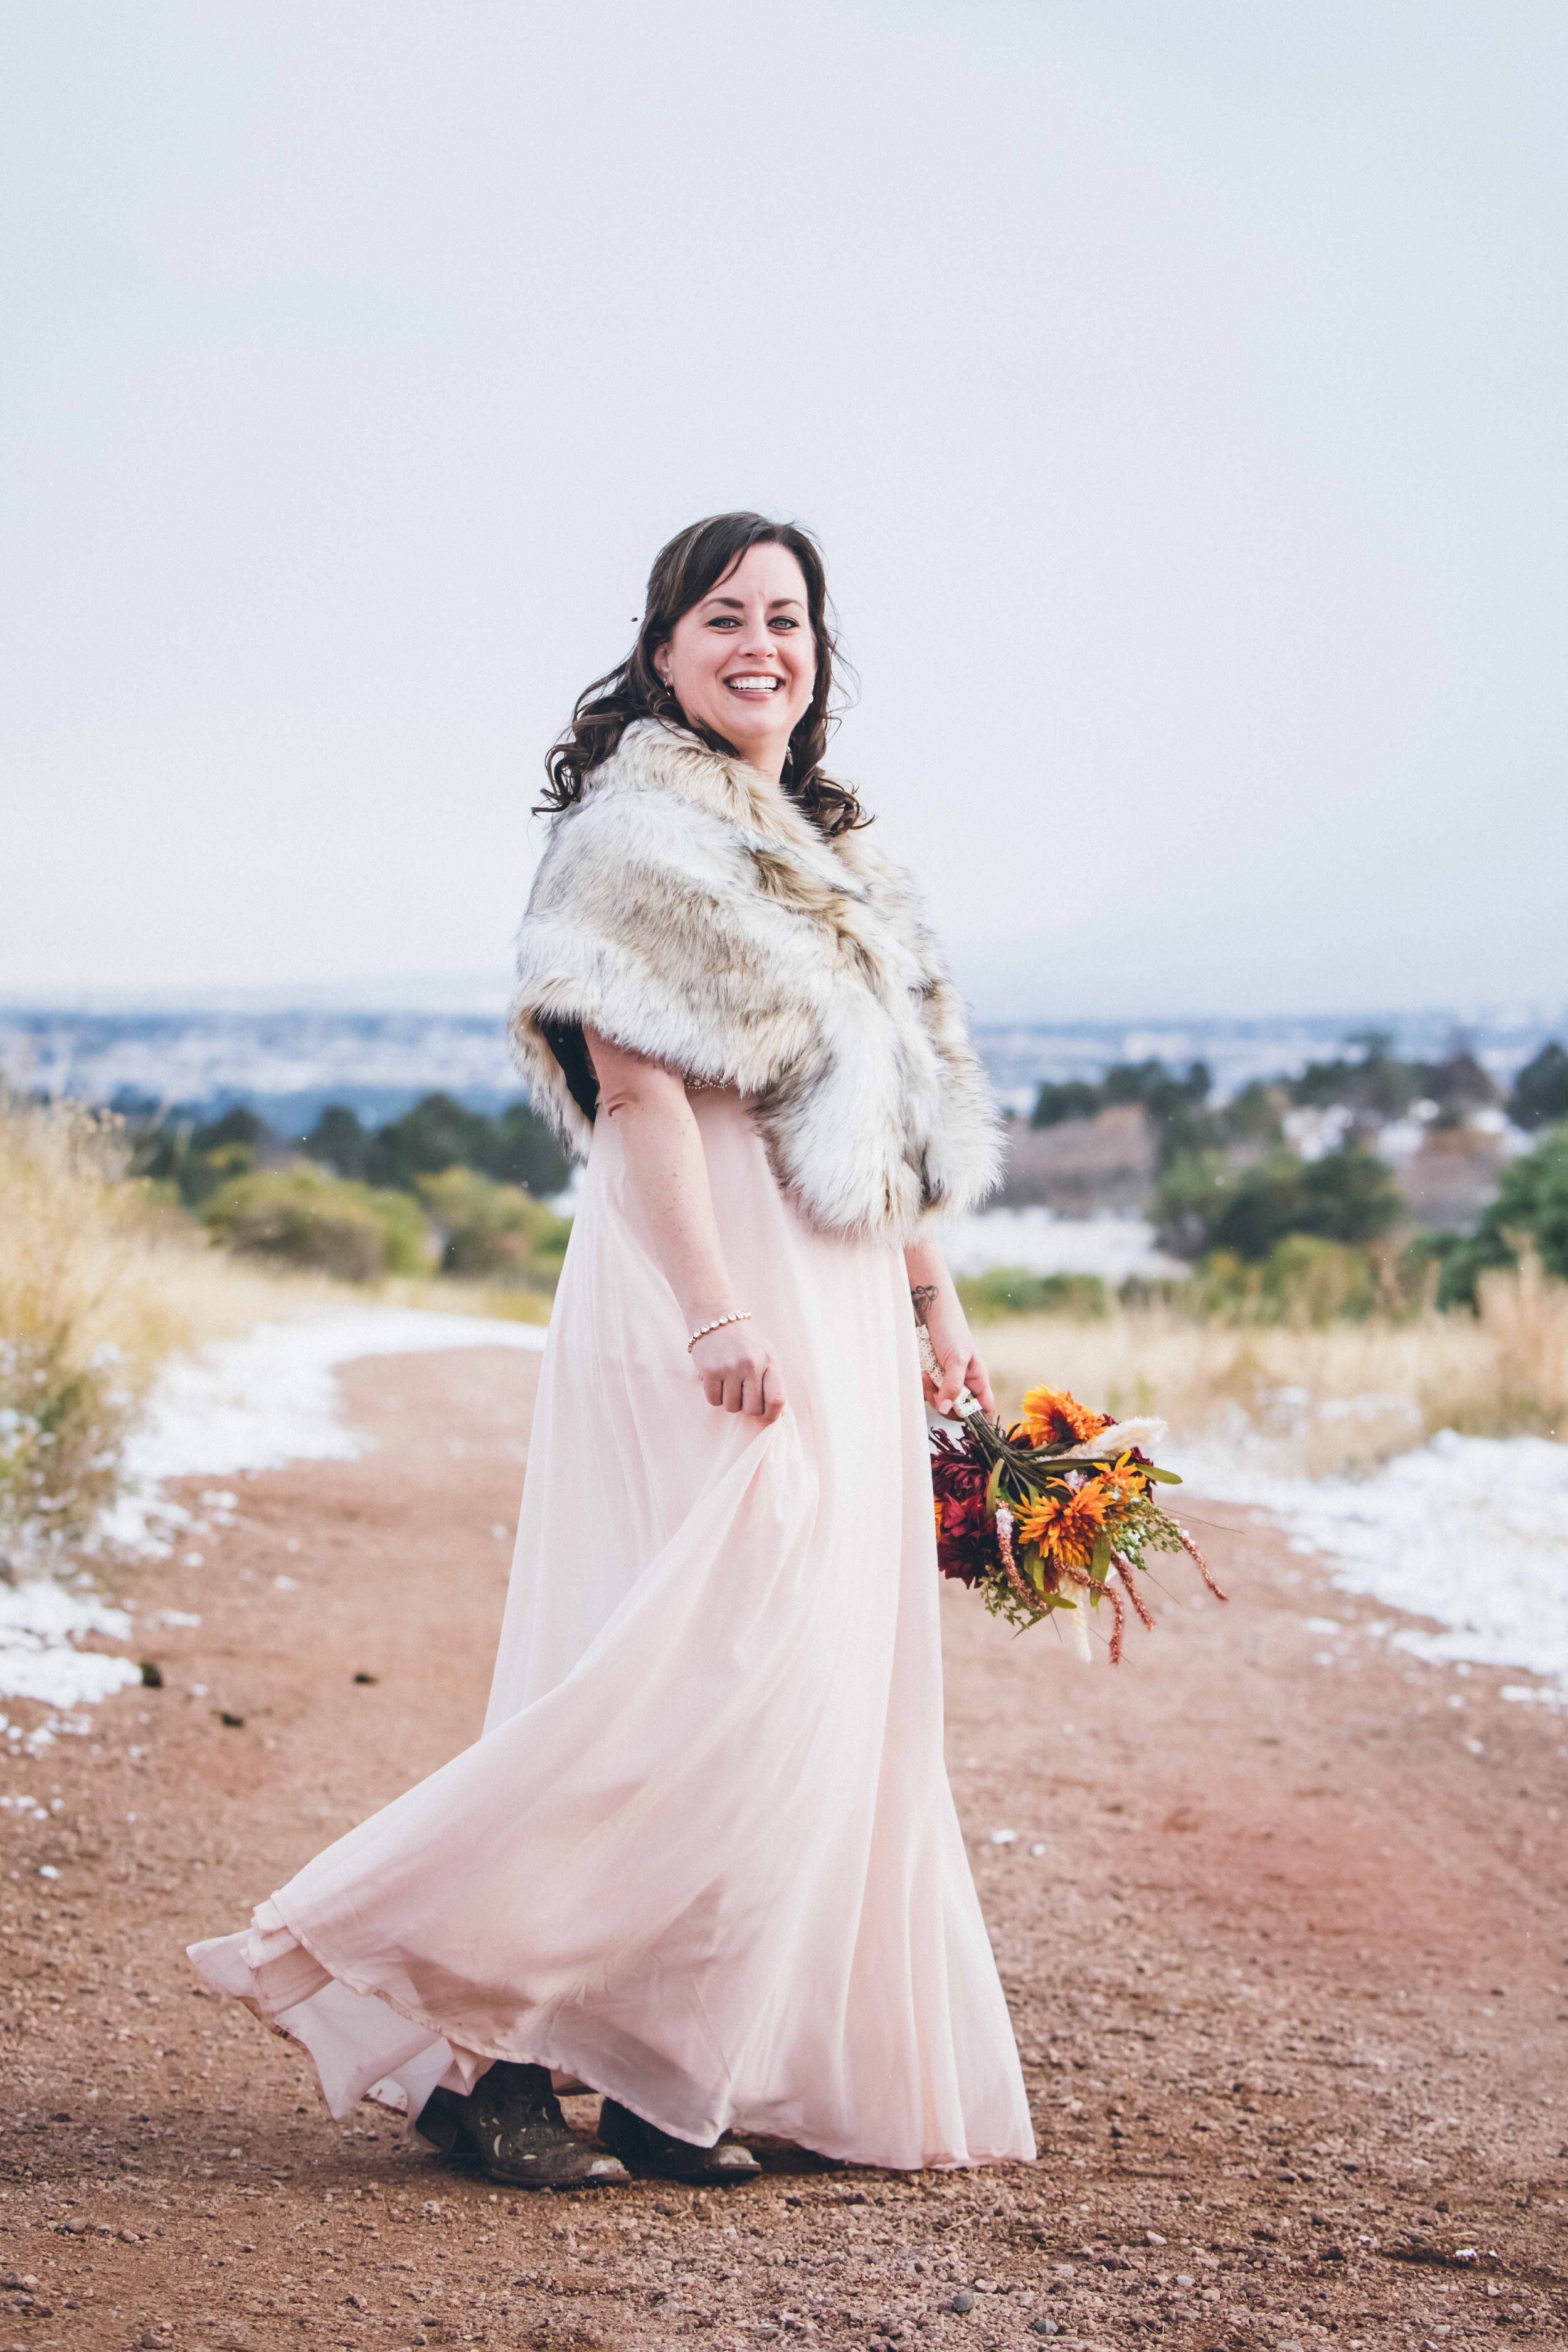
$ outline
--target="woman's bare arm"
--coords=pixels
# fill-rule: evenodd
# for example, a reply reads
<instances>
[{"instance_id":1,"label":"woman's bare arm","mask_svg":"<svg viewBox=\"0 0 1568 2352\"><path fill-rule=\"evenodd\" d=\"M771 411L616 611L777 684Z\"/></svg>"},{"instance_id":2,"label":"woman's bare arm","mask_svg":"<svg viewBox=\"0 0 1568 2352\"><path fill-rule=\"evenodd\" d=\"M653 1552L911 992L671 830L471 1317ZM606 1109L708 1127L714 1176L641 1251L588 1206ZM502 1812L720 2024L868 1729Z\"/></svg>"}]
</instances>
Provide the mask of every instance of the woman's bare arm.
<instances>
[{"instance_id":1,"label":"woman's bare arm","mask_svg":"<svg viewBox=\"0 0 1568 2352\"><path fill-rule=\"evenodd\" d=\"M916 1318L924 1325L942 1370L939 1383L923 1374L926 1399L940 1412L948 1412L960 1389L966 1384L987 1414L994 1411L994 1396L984 1363L977 1350L952 1277L937 1248L923 1240L907 1246L904 1256Z\"/></svg>"},{"instance_id":2,"label":"woman's bare arm","mask_svg":"<svg viewBox=\"0 0 1568 2352\"><path fill-rule=\"evenodd\" d=\"M656 1258L671 1286L689 1330L749 1306L736 1294L724 1259L699 1128L679 1076L587 1031L584 1037L599 1085L599 1113L614 1121L623 1139L626 1162ZM692 1367L712 1405L769 1420L773 1419L784 1402L778 1370L755 1319L710 1332L691 1351Z\"/></svg>"}]
</instances>

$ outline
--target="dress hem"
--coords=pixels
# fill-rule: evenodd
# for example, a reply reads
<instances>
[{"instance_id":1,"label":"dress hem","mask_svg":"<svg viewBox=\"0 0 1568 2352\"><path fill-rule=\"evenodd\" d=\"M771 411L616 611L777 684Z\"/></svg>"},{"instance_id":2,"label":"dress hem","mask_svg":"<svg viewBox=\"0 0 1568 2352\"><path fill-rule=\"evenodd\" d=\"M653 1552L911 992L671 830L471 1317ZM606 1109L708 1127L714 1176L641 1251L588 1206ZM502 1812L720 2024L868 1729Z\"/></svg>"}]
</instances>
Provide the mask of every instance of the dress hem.
<instances>
[{"instance_id":1,"label":"dress hem","mask_svg":"<svg viewBox=\"0 0 1568 2352\"><path fill-rule=\"evenodd\" d=\"M275 1894L269 1900L289 1935L331 1980L360 1998L375 2000L406 2022L428 2032L434 2041L445 2042L452 2051L496 2063L538 2064L578 2076L595 2095L612 2097L659 2130L684 2140L689 2136L647 2108L645 2095L629 2083L591 2080L604 2068L585 2065L565 2047L544 2044L527 2049L487 2047L445 2025L426 2012L398 2000L378 1987L358 1981L340 1965L333 1964L286 1913ZM928 2155L914 2162L900 2162L855 2148L793 2139L789 2142L829 2161L872 2169L910 2173L924 2170L953 2170L1037 2161L1037 2147L1032 2146L1027 2155L1017 2151ZM266 2025L306 2052L317 2069L318 2086L330 2113L336 2115L320 2077L320 2064L305 2039L282 2021L289 2012L269 2013L259 1999L249 2005ZM766 2122L748 2123L739 2109L721 2129L780 2137ZM196 1973L210 1981L195 1955L196 1947L187 1947L186 1956ZM368 2089L353 2105L372 2098Z\"/></svg>"}]
</instances>

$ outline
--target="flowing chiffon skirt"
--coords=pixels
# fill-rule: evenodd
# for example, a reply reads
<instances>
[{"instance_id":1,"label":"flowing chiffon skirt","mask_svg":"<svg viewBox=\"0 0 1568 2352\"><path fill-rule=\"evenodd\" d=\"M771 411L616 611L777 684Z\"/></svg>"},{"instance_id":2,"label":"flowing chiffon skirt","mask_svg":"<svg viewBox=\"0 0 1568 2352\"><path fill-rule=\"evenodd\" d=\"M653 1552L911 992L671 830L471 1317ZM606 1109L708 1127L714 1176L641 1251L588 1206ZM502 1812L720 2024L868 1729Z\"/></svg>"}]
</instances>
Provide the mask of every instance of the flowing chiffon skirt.
<instances>
[{"instance_id":1,"label":"flowing chiffon skirt","mask_svg":"<svg viewBox=\"0 0 1568 2352\"><path fill-rule=\"evenodd\" d=\"M565 2068L682 2139L708 2143L728 2127L778 2135L837 2158L895 2168L1030 2158L1035 2149L1013 2035L945 1776L933 1520L914 1330L900 1253L821 1235L779 1193L742 1102L719 1092L693 1095L730 1272L780 1360L787 1406L770 1427L710 1409L690 1370L683 1318L643 1233L615 1123L599 1122L543 1360L513 1572L485 1728L474 1745L326 1850L256 1911L250 1929L190 1948L197 1969L308 2047L334 2114L370 2095L416 2113L437 2081L467 2088L494 2058Z\"/></svg>"}]
</instances>

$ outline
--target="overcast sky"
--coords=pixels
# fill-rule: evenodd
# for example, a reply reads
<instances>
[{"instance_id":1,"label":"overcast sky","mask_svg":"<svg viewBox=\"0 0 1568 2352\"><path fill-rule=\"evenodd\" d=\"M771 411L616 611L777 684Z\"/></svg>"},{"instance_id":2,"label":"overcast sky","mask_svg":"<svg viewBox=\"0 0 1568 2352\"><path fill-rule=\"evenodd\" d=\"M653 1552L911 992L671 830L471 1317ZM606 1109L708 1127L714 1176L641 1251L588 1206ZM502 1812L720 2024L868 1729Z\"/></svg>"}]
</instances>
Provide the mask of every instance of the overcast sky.
<instances>
[{"instance_id":1,"label":"overcast sky","mask_svg":"<svg viewBox=\"0 0 1568 2352\"><path fill-rule=\"evenodd\" d=\"M0 210L5 239L4 858L0 993L234 987L503 967L538 848L540 757L582 685L624 651L656 547L693 516L740 504L800 518L819 530L863 693L835 749L911 866L984 1010L1069 1014L1342 1009L1568 996L1568 787L1564 684L1568 9L1531 0L811 0L740 10L676 0L12 4L0 7Z\"/></svg>"}]
</instances>

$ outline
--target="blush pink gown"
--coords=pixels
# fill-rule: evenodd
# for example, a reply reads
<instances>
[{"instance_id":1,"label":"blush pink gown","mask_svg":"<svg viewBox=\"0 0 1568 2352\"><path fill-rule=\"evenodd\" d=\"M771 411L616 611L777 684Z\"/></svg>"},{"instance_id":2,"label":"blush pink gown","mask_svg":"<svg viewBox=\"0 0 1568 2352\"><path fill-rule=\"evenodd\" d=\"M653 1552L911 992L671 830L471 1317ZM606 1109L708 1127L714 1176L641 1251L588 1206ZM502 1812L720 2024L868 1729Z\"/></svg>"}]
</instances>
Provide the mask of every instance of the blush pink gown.
<instances>
[{"instance_id":1,"label":"blush pink gown","mask_svg":"<svg viewBox=\"0 0 1568 2352\"><path fill-rule=\"evenodd\" d=\"M250 1929L190 1948L197 1969L308 2047L334 2115L369 2095L415 2114L437 2082L468 2088L496 2057L565 2068L680 2138L707 2144L725 2128L773 2134L851 2163L912 2168L1032 2158L1035 2145L1012 2031L944 1771L933 1517L914 1328L899 1251L822 1236L781 1196L742 1104L731 1094L693 1094L730 1272L779 1358L788 1405L768 1428L709 1408L690 1372L683 1318L643 1233L616 1128L597 1128L543 1362L514 1568L485 1728L474 1745L326 1850L256 1911Z\"/></svg>"}]
</instances>

